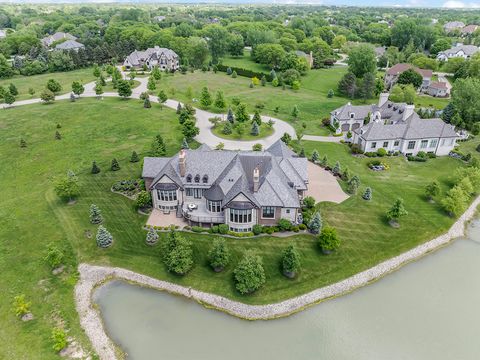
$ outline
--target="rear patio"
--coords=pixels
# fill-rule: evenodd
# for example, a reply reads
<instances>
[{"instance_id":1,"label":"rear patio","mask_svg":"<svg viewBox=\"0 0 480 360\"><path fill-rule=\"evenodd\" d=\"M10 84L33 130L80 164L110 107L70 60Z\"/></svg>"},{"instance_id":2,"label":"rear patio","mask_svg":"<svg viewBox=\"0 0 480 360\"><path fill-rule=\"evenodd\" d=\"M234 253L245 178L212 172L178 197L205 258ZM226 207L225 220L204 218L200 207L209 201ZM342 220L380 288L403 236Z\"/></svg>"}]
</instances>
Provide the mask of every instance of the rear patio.
<instances>
[{"instance_id":1,"label":"rear patio","mask_svg":"<svg viewBox=\"0 0 480 360\"><path fill-rule=\"evenodd\" d=\"M327 201L329 202L340 203L344 201L349 197L342 189L336 178L329 172L309 161L308 160L307 167L309 181L308 188L304 196L311 196L318 202L323 202Z\"/></svg>"}]
</instances>

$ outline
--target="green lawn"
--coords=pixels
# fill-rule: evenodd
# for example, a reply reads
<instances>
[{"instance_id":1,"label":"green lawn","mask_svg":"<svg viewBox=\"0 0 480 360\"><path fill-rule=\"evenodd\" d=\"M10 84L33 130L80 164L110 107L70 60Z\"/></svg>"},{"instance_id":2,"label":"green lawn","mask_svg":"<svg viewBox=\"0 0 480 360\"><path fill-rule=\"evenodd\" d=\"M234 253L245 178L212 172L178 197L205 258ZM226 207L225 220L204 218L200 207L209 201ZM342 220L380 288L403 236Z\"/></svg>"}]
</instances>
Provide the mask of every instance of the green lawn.
<instances>
[{"instance_id":1,"label":"green lawn","mask_svg":"<svg viewBox=\"0 0 480 360\"><path fill-rule=\"evenodd\" d=\"M241 135L238 134L234 128L233 133L228 135L223 133L224 123L219 123L216 127L212 128L212 132L217 136L225 139L234 140L250 141L251 140L261 139L269 136L274 133L274 129L270 127L265 123L262 123L259 129L260 129L259 133L256 137L250 133L251 129L251 122L245 123L245 133Z\"/></svg>"},{"instance_id":2,"label":"green lawn","mask_svg":"<svg viewBox=\"0 0 480 360\"><path fill-rule=\"evenodd\" d=\"M415 105L417 108L420 107L433 107L436 109L442 109L447 106L451 99L447 98L441 98L433 97L425 95L417 95L415 101Z\"/></svg>"},{"instance_id":3,"label":"green lawn","mask_svg":"<svg viewBox=\"0 0 480 360\"><path fill-rule=\"evenodd\" d=\"M262 64L257 63L252 60L250 56L250 50L244 50L244 55L239 57L233 56L229 56L222 59L222 64L226 66L236 67L258 72L264 73L268 74L271 70L269 66Z\"/></svg>"},{"instance_id":4,"label":"green lawn","mask_svg":"<svg viewBox=\"0 0 480 360\"><path fill-rule=\"evenodd\" d=\"M0 80L0 86L7 88L11 82L17 87L19 94L16 98L18 100L22 100L39 97L41 92L45 87L48 80L53 79L57 80L62 85L62 89L61 93L66 93L71 91L71 85L73 81L79 81L85 84L94 80L93 72L93 68L86 68L68 72L48 73L31 76L18 76L8 79ZM35 91L34 95L30 95L28 91L30 87Z\"/></svg>"}]
</instances>

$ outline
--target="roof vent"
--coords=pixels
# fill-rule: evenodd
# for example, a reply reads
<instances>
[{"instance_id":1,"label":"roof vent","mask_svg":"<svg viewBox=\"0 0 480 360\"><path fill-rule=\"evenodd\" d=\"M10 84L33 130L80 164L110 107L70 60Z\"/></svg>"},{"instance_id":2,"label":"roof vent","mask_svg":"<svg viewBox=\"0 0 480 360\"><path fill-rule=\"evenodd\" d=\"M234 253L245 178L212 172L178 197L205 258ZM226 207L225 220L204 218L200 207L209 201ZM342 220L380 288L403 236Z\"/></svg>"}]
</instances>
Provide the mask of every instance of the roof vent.
<instances>
[{"instance_id":1,"label":"roof vent","mask_svg":"<svg viewBox=\"0 0 480 360\"><path fill-rule=\"evenodd\" d=\"M387 106L389 107L387 108L389 108L393 107L392 106L391 102L390 104L389 102Z\"/></svg>"},{"instance_id":2,"label":"roof vent","mask_svg":"<svg viewBox=\"0 0 480 360\"><path fill-rule=\"evenodd\" d=\"M289 183L288 181L288 185L292 188L294 187L294 183L290 181Z\"/></svg>"}]
</instances>

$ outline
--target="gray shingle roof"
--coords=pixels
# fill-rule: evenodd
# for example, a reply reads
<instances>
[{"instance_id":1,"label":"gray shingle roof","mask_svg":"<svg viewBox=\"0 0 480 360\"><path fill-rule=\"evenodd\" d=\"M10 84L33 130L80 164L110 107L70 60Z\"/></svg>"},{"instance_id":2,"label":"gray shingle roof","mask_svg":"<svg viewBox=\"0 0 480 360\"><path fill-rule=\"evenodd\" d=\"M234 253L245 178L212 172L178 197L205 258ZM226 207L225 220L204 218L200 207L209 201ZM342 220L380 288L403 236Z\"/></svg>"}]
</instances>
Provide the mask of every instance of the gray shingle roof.
<instances>
[{"instance_id":1,"label":"gray shingle roof","mask_svg":"<svg viewBox=\"0 0 480 360\"><path fill-rule=\"evenodd\" d=\"M478 47L474 45L461 45L450 48L444 51L439 52L438 56L442 54L448 57L458 53L458 52L462 51L468 56L470 56L480 51L479 47Z\"/></svg>"},{"instance_id":2,"label":"gray shingle roof","mask_svg":"<svg viewBox=\"0 0 480 360\"><path fill-rule=\"evenodd\" d=\"M74 40L67 40L55 46L56 51L57 50L73 50L86 47L84 45Z\"/></svg>"},{"instance_id":3,"label":"gray shingle roof","mask_svg":"<svg viewBox=\"0 0 480 360\"><path fill-rule=\"evenodd\" d=\"M179 57L173 50L166 48L161 48L156 46L153 48L149 48L144 51L138 51L136 50L126 57L128 61L132 66L138 66L145 62L149 59L153 57L160 58L163 53L167 59L174 59Z\"/></svg>"}]
</instances>

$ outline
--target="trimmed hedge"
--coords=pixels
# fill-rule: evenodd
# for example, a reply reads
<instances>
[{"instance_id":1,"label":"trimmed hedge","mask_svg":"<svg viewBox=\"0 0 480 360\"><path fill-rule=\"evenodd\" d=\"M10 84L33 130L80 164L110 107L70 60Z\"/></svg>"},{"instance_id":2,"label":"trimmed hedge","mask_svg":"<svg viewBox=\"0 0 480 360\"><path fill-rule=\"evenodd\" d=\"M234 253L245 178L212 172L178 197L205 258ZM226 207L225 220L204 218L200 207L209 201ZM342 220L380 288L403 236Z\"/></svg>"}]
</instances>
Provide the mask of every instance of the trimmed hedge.
<instances>
[{"instance_id":1,"label":"trimmed hedge","mask_svg":"<svg viewBox=\"0 0 480 360\"><path fill-rule=\"evenodd\" d=\"M250 70L242 68L230 66L222 65L223 64L218 64L217 66L218 70L223 72L227 72L228 67L229 68L237 73L237 75L246 77L251 78L256 77L260 80L264 75L268 81L272 81L274 79L270 79L270 74L263 73Z\"/></svg>"}]
</instances>

